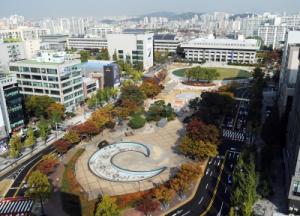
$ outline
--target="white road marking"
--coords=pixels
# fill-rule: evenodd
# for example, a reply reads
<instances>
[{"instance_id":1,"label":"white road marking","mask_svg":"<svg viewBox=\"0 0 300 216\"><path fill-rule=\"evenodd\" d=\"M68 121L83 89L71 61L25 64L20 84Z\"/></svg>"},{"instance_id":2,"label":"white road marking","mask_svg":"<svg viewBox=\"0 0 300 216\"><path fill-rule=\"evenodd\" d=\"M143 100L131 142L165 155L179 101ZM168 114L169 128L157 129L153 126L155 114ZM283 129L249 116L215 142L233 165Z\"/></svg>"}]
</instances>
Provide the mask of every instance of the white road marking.
<instances>
[{"instance_id":1,"label":"white road marking","mask_svg":"<svg viewBox=\"0 0 300 216\"><path fill-rule=\"evenodd\" d=\"M211 170L210 176L212 176L212 172L213 173Z\"/></svg>"},{"instance_id":2,"label":"white road marking","mask_svg":"<svg viewBox=\"0 0 300 216\"><path fill-rule=\"evenodd\" d=\"M208 187L208 182L206 185L206 190Z\"/></svg>"},{"instance_id":3,"label":"white road marking","mask_svg":"<svg viewBox=\"0 0 300 216\"><path fill-rule=\"evenodd\" d=\"M227 187L225 187L225 195L227 192Z\"/></svg>"},{"instance_id":4,"label":"white road marking","mask_svg":"<svg viewBox=\"0 0 300 216\"><path fill-rule=\"evenodd\" d=\"M190 211L187 212L181 215L184 216L190 213Z\"/></svg>"},{"instance_id":5,"label":"white road marking","mask_svg":"<svg viewBox=\"0 0 300 216\"><path fill-rule=\"evenodd\" d=\"M221 214L223 206L223 202L222 201L221 207L217 215L217 216L221 216Z\"/></svg>"},{"instance_id":6,"label":"white road marking","mask_svg":"<svg viewBox=\"0 0 300 216\"><path fill-rule=\"evenodd\" d=\"M198 204L199 206L202 202L204 198L205 197L201 197L200 202L199 200Z\"/></svg>"}]
</instances>

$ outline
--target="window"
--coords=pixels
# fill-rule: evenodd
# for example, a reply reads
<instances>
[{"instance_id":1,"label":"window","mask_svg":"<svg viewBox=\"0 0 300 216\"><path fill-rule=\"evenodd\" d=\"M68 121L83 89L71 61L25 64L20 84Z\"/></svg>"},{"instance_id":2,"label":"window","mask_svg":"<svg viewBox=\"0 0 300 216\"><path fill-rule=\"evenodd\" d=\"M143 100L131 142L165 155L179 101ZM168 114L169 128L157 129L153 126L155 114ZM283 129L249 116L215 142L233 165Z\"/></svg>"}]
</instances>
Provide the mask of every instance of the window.
<instances>
[{"instance_id":1,"label":"window","mask_svg":"<svg viewBox=\"0 0 300 216\"><path fill-rule=\"evenodd\" d=\"M48 81L57 82L58 80L58 78L57 77L49 76L48 77Z\"/></svg>"},{"instance_id":2,"label":"window","mask_svg":"<svg viewBox=\"0 0 300 216\"><path fill-rule=\"evenodd\" d=\"M10 71L19 71L19 67L15 66L10 66Z\"/></svg>"},{"instance_id":3,"label":"window","mask_svg":"<svg viewBox=\"0 0 300 216\"><path fill-rule=\"evenodd\" d=\"M36 75L32 75L32 79L37 80L42 80L41 76Z\"/></svg>"},{"instance_id":4,"label":"window","mask_svg":"<svg viewBox=\"0 0 300 216\"><path fill-rule=\"evenodd\" d=\"M29 72L29 67L22 67L22 72Z\"/></svg>"},{"instance_id":5,"label":"window","mask_svg":"<svg viewBox=\"0 0 300 216\"><path fill-rule=\"evenodd\" d=\"M47 73L50 74L57 74L57 70L55 69L47 69Z\"/></svg>"},{"instance_id":6,"label":"window","mask_svg":"<svg viewBox=\"0 0 300 216\"><path fill-rule=\"evenodd\" d=\"M43 90L41 89L35 89L34 92L37 93L43 93Z\"/></svg>"},{"instance_id":7,"label":"window","mask_svg":"<svg viewBox=\"0 0 300 216\"><path fill-rule=\"evenodd\" d=\"M58 95L60 94L59 91L57 91L51 90L51 94Z\"/></svg>"},{"instance_id":8,"label":"window","mask_svg":"<svg viewBox=\"0 0 300 216\"><path fill-rule=\"evenodd\" d=\"M40 69L38 68L31 68L31 72L34 73L40 73Z\"/></svg>"}]
</instances>

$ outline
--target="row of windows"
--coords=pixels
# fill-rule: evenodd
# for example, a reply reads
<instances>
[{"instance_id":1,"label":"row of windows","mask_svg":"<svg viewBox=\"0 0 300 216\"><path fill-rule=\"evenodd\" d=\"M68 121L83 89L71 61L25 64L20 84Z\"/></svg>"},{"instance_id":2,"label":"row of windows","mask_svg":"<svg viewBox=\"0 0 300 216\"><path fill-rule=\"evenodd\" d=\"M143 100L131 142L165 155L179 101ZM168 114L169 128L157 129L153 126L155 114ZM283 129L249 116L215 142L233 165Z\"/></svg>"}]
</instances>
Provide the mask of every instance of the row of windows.
<instances>
[{"instance_id":1,"label":"row of windows","mask_svg":"<svg viewBox=\"0 0 300 216\"><path fill-rule=\"evenodd\" d=\"M49 74L56 75L57 73L57 69L52 69L40 68L28 67L24 67L10 66L10 71L19 72L25 72L38 73Z\"/></svg>"}]
</instances>

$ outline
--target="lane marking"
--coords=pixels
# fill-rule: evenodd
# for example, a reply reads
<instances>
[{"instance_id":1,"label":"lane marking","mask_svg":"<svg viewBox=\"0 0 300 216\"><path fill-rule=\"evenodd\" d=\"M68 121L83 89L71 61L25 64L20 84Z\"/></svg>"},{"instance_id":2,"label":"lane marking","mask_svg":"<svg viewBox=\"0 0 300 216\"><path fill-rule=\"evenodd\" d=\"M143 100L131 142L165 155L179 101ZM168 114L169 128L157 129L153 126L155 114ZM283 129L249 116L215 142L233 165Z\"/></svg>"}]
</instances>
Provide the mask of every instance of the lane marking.
<instances>
[{"instance_id":1,"label":"lane marking","mask_svg":"<svg viewBox=\"0 0 300 216\"><path fill-rule=\"evenodd\" d=\"M208 184L207 182L205 189L209 188L208 187Z\"/></svg>"},{"instance_id":2,"label":"lane marking","mask_svg":"<svg viewBox=\"0 0 300 216\"><path fill-rule=\"evenodd\" d=\"M223 202L222 201L221 207L219 211L217 216L221 216L221 214L223 206Z\"/></svg>"},{"instance_id":3,"label":"lane marking","mask_svg":"<svg viewBox=\"0 0 300 216\"><path fill-rule=\"evenodd\" d=\"M189 211L183 214L181 215L184 216L190 213L192 211Z\"/></svg>"},{"instance_id":4,"label":"lane marking","mask_svg":"<svg viewBox=\"0 0 300 216\"><path fill-rule=\"evenodd\" d=\"M200 202L199 200L198 204L199 206L202 202L204 198L205 197L201 197Z\"/></svg>"},{"instance_id":5,"label":"lane marking","mask_svg":"<svg viewBox=\"0 0 300 216\"><path fill-rule=\"evenodd\" d=\"M227 187L225 187L225 195L227 192Z\"/></svg>"}]
</instances>

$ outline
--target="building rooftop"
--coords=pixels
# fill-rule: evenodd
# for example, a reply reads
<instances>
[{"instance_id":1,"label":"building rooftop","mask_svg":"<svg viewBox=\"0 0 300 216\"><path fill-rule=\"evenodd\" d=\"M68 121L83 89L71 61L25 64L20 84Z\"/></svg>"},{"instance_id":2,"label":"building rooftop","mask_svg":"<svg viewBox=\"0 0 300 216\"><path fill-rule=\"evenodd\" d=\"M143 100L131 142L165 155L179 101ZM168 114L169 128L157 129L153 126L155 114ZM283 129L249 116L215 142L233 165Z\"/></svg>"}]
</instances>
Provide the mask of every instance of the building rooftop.
<instances>
[{"instance_id":1,"label":"building rooftop","mask_svg":"<svg viewBox=\"0 0 300 216\"><path fill-rule=\"evenodd\" d=\"M56 66L61 64L63 63L49 62L42 62L38 61L35 59L25 59L27 60L22 60L14 62L14 63L23 64L34 64L41 65L39 64L47 65Z\"/></svg>"},{"instance_id":2,"label":"building rooftop","mask_svg":"<svg viewBox=\"0 0 300 216\"><path fill-rule=\"evenodd\" d=\"M171 34L167 33L165 34L155 34L154 36L154 40L174 40L176 39L176 35L175 34Z\"/></svg>"}]
</instances>

